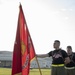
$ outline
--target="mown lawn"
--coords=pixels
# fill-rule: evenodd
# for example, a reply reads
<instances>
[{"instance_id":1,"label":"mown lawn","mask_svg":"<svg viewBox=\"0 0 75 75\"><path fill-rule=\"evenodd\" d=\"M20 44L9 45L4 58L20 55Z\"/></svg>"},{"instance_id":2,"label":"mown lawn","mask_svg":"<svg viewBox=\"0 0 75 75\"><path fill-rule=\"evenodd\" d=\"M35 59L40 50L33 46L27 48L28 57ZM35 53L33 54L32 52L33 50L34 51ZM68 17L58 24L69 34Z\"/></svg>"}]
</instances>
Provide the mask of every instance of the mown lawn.
<instances>
[{"instance_id":1,"label":"mown lawn","mask_svg":"<svg viewBox=\"0 0 75 75\"><path fill-rule=\"evenodd\" d=\"M40 75L40 73L38 69L32 69L31 71L30 69L30 74L28 75ZM42 75L50 75L50 69L41 69Z\"/></svg>"},{"instance_id":2,"label":"mown lawn","mask_svg":"<svg viewBox=\"0 0 75 75\"><path fill-rule=\"evenodd\" d=\"M11 69L9 68L0 68L0 75L11 75Z\"/></svg>"},{"instance_id":3,"label":"mown lawn","mask_svg":"<svg viewBox=\"0 0 75 75\"><path fill-rule=\"evenodd\" d=\"M11 75L11 69L9 68L0 68L0 75ZM39 69L31 69L29 75L40 75ZM50 75L50 69L41 69L42 75Z\"/></svg>"}]
</instances>

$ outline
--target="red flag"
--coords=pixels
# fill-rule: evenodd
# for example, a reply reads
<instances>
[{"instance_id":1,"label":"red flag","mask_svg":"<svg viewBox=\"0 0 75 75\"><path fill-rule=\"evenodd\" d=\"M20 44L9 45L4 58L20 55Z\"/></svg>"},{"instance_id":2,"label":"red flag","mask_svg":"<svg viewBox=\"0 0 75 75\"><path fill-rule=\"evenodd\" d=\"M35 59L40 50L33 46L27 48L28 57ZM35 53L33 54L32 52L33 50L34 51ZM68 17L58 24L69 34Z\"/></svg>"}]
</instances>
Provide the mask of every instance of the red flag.
<instances>
[{"instance_id":1,"label":"red flag","mask_svg":"<svg viewBox=\"0 0 75 75\"><path fill-rule=\"evenodd\" d=\"M16 40L14 46L13 56L12 69L12 75L28 75L29 73L30 65L30 61L35 57L35 53L33 45L29 32L28 28L26 24L26 22L24 16L24 15L21 4L20 5L20 9L18 21L18 25L17 29Z\"/></svg>"}]
</instances>

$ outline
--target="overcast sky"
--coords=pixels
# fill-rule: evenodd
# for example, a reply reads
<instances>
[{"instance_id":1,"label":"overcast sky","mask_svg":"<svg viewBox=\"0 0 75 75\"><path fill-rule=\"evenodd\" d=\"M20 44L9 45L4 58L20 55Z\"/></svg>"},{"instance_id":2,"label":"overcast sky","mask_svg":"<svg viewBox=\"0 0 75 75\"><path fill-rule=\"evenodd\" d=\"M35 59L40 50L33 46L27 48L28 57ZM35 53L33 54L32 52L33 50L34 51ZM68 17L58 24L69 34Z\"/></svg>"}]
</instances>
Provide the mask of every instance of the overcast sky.
<instances>
[{"instance_id":1,"label":"overcast sky","mask_svg":"<svg viewBox=\"0 0 75 75\"><path fill-rule=\"evenodd\" d=\"M0 0L0 50L3 51L13 51L13 48L16 35L17 24L18 20L19 9L19 5L20 3L18 2L21 2L23 9L27 24L32 38L35 49L35 51L38 55L39 52L40 54L47 53L52 50L53 50L53 43L55 39L56 41L56 39L61 41L61 46L60 46L61 48L66 50L66 46L69 45L71 45L73 47L73 51L75 51L75 0Z\"/></svg>"}]
</instances>

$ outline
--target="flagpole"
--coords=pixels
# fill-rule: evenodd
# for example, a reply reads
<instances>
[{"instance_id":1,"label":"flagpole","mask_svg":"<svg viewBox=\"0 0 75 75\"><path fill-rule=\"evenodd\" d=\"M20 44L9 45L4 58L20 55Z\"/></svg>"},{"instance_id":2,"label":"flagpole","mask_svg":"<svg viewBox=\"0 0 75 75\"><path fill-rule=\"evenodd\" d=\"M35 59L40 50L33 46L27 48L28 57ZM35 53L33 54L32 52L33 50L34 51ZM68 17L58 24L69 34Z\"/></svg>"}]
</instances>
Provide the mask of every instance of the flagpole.
<instances>
[{"instance_id":1,"label":"flagpole","mask_svg":"<svg viewBox=\"0 0 75 75\"><path fill-rule=\"evenodd\" d=\"M39 69L40 75L42 75L42 74L39 63L37 57L35 56L37 64Z\"/></svg>"}]
</instances>

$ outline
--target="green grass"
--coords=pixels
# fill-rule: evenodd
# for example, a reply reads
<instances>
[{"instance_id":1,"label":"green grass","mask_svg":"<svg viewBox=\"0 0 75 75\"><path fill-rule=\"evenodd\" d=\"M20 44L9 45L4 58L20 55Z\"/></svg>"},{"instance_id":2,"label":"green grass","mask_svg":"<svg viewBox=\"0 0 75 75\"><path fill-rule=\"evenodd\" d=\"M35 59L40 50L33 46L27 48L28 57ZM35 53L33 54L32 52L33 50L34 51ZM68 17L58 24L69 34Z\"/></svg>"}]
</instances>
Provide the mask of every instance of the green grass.
<instances>
[{"instance_id":1,"label":"green grass","mask_svg":"<svg viewBox=\"0 0 75 75\"><path fill-rule=\"evenodd\" d=\"M11 69L9 68L0 68L0 75L11 75Z\"/></svg>"},{"instance_id":2,"label":"green grass","mask_svg":"<svg viewBox=\"0 0 75 75\"><path fill-rule=\"evenodd\" d=\"M11 69L9 68L0 68L0 75L11 75ZM40 75L39 69L31 69L29 75ZM42 75L50 75L50 69L41 69Z\"/></svg>"},{"instance_id":3,"label":"green grass","mask_svg":"<svg viewBox=\"0 0 75 75\"><path fill-rule=\"evenodd\" d=\"M40 73L38 69L32 69L31 71L30 69L30 74L28 75L40 75ZM50 69L41 69L42 75L50 75Z\"/></svg>"}]
</instances>

